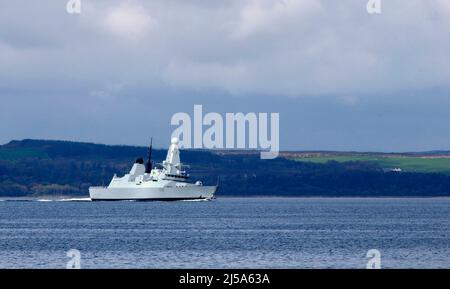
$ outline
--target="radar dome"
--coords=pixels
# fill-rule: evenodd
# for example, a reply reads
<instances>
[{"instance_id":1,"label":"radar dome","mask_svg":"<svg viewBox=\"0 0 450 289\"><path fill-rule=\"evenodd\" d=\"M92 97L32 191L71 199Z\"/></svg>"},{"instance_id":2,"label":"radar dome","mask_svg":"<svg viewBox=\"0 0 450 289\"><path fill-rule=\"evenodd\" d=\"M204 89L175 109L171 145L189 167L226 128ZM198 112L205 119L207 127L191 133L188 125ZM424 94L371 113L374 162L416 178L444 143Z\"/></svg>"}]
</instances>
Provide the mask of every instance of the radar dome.
<instances>
[{"instance_id":1,"label":"radar dome","mask_svg":"<svg viewBox=\"0 0 450 289\"><path fill-rule=\"evenodd\" d=\"M179 141L177 137L173 137L171 140L171 143L174 144L178 144Z\"/></svg>"}]
</instances>

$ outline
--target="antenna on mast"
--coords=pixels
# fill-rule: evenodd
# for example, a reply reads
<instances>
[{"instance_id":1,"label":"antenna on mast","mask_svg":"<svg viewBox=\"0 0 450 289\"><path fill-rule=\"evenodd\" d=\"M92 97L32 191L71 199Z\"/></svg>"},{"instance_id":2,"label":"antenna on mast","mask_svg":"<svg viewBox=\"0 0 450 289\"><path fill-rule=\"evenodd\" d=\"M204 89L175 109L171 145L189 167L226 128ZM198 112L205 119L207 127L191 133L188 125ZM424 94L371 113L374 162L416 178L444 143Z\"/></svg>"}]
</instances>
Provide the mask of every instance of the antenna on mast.
<instances>
[{"instance_id":1,"label":"antenna on mast","mask_svg":"<svg viewBox=\"0 0 450 289\"><path fill-rule=\"evenodd\" d=\"M152 154L152 137L151 140L148 153L148 160L146 166L145 173L150 174L152 169L152 158L151 160Z\"/></svg>"}]
</instances>

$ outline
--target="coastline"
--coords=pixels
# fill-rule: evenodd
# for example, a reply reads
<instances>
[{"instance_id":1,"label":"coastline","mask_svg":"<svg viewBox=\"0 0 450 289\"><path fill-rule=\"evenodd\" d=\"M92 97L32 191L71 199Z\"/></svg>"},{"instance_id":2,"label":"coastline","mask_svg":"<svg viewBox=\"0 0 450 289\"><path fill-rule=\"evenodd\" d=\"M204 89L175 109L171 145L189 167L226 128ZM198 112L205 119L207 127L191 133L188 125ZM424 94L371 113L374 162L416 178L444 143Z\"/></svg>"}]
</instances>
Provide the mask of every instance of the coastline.
<instances>
[{"instance_id":1,"label":"coastline","mask_svg":"<svg viewBox=\"0 0 450 289\"><path fill-rule=\"evenodd\" d=\"M351 199L356 199L360 200L365 199L369 200L372 199L399 199L397 200L406 199L437 199L450 200L450 196L288 196L266 195L256 196L234 195L228 195L224 196L217 196L217 199L285 199L334 199L338 200ZM35 197L0 197L0 202L5 201L28 202L26 201L35 202L49 202L53 201L60 202L68 202L72 201L87 202L91 201L88 196L37 196ZM162 201L152 201L155 202L164 202ZM144 201L147 202L153 202L151 201Z\"/></svg>"}]
</instances>

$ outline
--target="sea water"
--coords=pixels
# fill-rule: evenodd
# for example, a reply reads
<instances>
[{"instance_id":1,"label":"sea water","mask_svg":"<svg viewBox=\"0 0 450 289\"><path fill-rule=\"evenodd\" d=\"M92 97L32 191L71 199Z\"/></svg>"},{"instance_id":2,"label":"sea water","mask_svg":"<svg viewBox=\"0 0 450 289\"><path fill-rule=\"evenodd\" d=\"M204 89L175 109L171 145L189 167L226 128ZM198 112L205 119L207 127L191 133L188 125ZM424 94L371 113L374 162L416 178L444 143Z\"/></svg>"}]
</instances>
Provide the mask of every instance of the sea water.
<instances>
[{"instance_id":1,"label":"sea water","mask_svg":"<svg viewBox=\"0 0 450 289\"><path fill-rule=\"evenodd\" d=\"M365 268L369 259L366 255L371 248L381 252L381 268L450 268L450 199L446 198L227 198L219 198L213 201L190 202L89 202L84 199L57 201L14 201L8 200L0 202L0 268L64 268L71 259L66 253L73 248L80 252L80 268Z\"/></svg>"}]
</instances>

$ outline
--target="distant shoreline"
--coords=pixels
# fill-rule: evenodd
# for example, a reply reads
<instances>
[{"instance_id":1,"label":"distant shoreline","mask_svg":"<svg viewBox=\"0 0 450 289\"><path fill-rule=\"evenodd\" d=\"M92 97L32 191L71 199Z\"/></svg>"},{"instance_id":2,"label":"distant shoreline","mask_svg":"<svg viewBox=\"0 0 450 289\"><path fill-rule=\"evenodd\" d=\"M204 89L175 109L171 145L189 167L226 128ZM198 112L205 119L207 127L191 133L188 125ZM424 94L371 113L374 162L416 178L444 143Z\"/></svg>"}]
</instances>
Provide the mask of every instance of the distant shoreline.
<instances>
[{"instance_id":1,"label":"distant shoreline","mask_svg":"<svg viewBox=\"0 0 450 289\"><path fill-rule=\"evenodd\" d=\"M227 195L225 196L217 196L217 199L259 199L263 198L268 199L450 199L450 196L278 196L276 195L256 196L234 195L236 196ZM34 201L38 202L53 201L90 201L88 196L40 196L36 197L0 197L0 201ZM145 201L137 201L140 202L152 202L150 199Z\"/></svg>"},{"instance_id":2,"label":"distant shoreline","mask_svg":"<svg viewBox=\"0 0 450 289\"><path fill-rule=\"evenodd\" d=\"M341 198L346 197L365 198L370 197L383 198L450 197L450 158L435 158L425 159L412 155L370 155L362 153L330 153L330 152L294 154L268 161L253 155L243 154L237 155L224 152L220 154L214 151L196 151L186 150L181 152L187 164L192 166L189 172L192 181L203 180L203 184L216 184L220 178L218 198L232 197ZM0 198L43 198L54 199L87 197L89 187L96 185L109 183L114 173L120 176L127 173L131 164L137 159L147 155L148 149L144 147L111 146L85 143L53 141L25 140L12 142L0 147ZM166 151L154 149L152 157L156 160L163 160L166 156ZM438 155L442 156L444 151L428 152L429 156Z\"/></svg>"}]
</instances>

